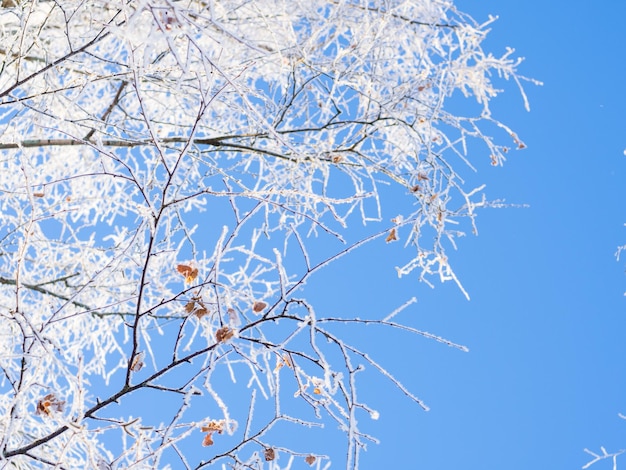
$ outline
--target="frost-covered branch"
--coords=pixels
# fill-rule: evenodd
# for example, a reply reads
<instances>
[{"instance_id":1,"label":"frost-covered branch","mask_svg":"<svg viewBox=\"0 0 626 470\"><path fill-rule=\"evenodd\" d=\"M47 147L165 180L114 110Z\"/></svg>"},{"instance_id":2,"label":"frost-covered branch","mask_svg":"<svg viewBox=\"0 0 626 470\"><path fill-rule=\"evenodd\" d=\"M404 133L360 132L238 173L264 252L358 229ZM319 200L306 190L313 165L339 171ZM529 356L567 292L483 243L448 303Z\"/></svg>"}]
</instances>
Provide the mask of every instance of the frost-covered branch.
<instances>
[{"instance_id":1,"label":"frost-covered branch","mask_svg":"<svg viewBox=\"0 0 626 470\"><path fill-rule=\"evenodd\" d=\"M453 280L464 293L449 255L465 232L477 233L477 210L489 206L483 185L467 186L463 176L485 164L502 165L509 149L525 147L513 131L491 115L489 105L505 79L523 83L512 49L497 57L481 48L488 29L446 2L423 0L381 2L304 0L220 1L25 0L1 2L0 28L0 462L18 468L202 468L222 464L236 469L303 465L329 466L330 451L302 439L298 445L286 439L332 423L345 435L345 467L358 468L366 444L376 440L358 425L361 417L376 418L379 414L357 394L369 365L420 407L427 406L377 359L376 344L364 351L349 332L365 325L404 333L415 341L435 341L465 351L463 346L417 327L408 314L410 302L384 312L323 311L307 283L371 242L383 249L400 240L406 248L387 268L426 282ZM467 96L467 113L455 115L447 107L450 97Z\"/></svg>"}]
</instances>

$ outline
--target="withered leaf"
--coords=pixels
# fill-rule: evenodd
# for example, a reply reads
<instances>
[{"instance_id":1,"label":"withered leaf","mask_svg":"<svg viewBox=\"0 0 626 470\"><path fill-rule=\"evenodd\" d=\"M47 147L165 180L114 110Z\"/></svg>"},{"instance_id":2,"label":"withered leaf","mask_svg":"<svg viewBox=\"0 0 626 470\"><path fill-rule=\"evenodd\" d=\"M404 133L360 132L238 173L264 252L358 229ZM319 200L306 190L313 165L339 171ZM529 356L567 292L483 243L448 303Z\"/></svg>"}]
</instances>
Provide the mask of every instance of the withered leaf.
<instances>
[{"instance_id":1,"label":"withered leaf","mask_svg":"<svg viewBox=\"0 0 626 470\"><path fill-rule=\"evenodd\" d=\"M144 354L142 351L134 356L133 360L130 367L130 371L137 372L143 368L144 364L143 360Z\"/></svg>"},{"instance_id":2,"label":"withered leaf","mask_svg":"<svg viewBox=\"0 0 626 470\"><path fill-rule=\"evenodd\" d=\"M275 452L273 448L266 448L264 452L264 457L266 461L273 461L275 458Z\"/></svg>"},{"instance_id":3,"label":"withered leaf","mask_svg":"<svg viewBox=\"0 0 626 470\"><path fill-rule=\"evenodd\" d=\"M254 302L252 309L254 313L259 313L263 311L267 306L267 303L266 303L262 301L258 301Z\"/></svg>"},{"instance_id":4,"label":"withered leaf","mask_svg":"<svg viewBox=\"0 0 626 470\"><path fill-rule=\"evenodd\" d=\"M208 432L205 436L202 443L202 447L203 445L204 447L213 445L212 434L212 432Z\"/></svg>"},{"instance_id":5,"label":"withered leaf","mask_svg":"<svg viewBox=\"0 0 626 470\"><path fill-rule=\"evenodd\" d=\"M36 408L36 414L39 415L51 416L52 410L60 412L63 411L65 401L59 401L53 393L47 395L38 401Z\"/></svg>"},{"instance_id":6,"label":"withered leaf","mask_svg":"<svg viewBox=\"0 0 626 470\"><path fill-rule=\"evenodd\" d=\"M194 314L197 318L201 318L209 313L207 309L203 306L202 306L198 308L193 312Z\"/></svg>"},{"instance_id":7,"label":"withered leaf","mask_svg":"<svg viewBox=\"0 0 626 470\"><path fill-rule=\"evenodd\" d=\"M312 455L310 455L305 458L305 462L311 466L316 461L316 457Z\"/></svg>"},{"instance_id":8,"label":"withered leaf","mask_svg":"<svg viewBox=\"0 0 626 470\"><path fill-rule=\"evenodd\" d=\"M283 356L283 360L284 364L290 368L293 368L292 362L290 357L288 354L284 354Z\"/></svg>"},{"instance_id":9,"label":"withered leaf","mask_svg":"<svg viewBox=\"0 0 626 470\"><path fill-rule=\"evenodd\" d=\"M198 274L198 269L186 264L178 264L177 267L177 271L185 278L185 282L189 283L193 282L196 278Z\"/></svg>"},{"instance_id":10,"label":"withered leaf","mask_svg":"<svg viewBox=\"0 0 626 470\"><path fill-rule=\"evenodd\" d=\"M208 424L201 427L201 431L204 432L213 432L215 431L221 434L223 432L225 425L225 421L226 420L223 419L219 420L211 420Z\"/></svg>"},{"instance_id":11,"label":"withered leaf","mask_svg":"<svg viewBox=\"0 0 626 470\"><path fill-rule=\"evenodd\" d=\"M193 297L184 307L187 313L193 313L197 318L201 318L209 313L209 311L201 300L197 297Z\"/></svg>"},{"instance_id":12,"label":"withered leaf","mask_svg":"<svg viewBox=\"0 0 626 470\"><path fill-rule=\"evenodd\" d=\"M385 240L387 243L398 240L396 228L392 228Z\"/></svg>"},{"instance_id":13,"label":"withered leaf","mask_svg":"<svg viewBox=\"0 0 626 470\"><path fill-rule=\"evenodd\" d=\"M217 342L224 342L232 338L234 334L233 330L227 326L223 326L223 327L217 330L215 335L216 337Z\"/></svg>"},{"instance_id":14,"label":"withered leaf","mask_svg":"<svg viewBox=\"0 0 626 470\"><path fill-rule=\"evenodd\" d=\"M279 370L284 366L288 366L286 367L292 368L292 365L291 360L288 354L283 354L282 357L280 356L277 357L276 368L275 366L275 371Z\"/></svg>"},{"instance_id":15,"label":"withered leaf","mask_svg":"<svg viewBox=\"0 0 626 470\"><path fill-rule=\"evenodd\" d=\"M229 321L233 323L238 322L238 316L236 311L232 308L228 308L227 311L227 313Z\"/></svg>"},{"instance_id":16,"label":"withered leaf","mask_svg":"<svg viewBox=\"0 0 626 470\"><path fill-rule=\"evenodd\" d=\"M201 431L207 433L204 438L202 444L204 446L211 446L214 442L212 436L214 432L222 434L225 424L225 420L211 420L208 424L201 427Z\"/></svg>"}]
</instances>

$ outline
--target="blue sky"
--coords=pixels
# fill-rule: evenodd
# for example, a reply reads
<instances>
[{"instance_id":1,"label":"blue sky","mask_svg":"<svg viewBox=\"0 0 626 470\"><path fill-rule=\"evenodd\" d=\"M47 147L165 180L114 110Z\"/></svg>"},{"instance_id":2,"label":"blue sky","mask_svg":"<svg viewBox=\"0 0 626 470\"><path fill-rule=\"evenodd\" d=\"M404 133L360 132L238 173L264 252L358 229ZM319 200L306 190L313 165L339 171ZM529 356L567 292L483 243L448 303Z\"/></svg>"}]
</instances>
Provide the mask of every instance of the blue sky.
<instances>
[{"instance_id":1,"label":"blue sky","mask_svg":"<svg viewBox=\"0 0 626 470\"><path fill-rule=\"evenodd\" d=\"M473 178L487 183L486 196L529 207L482 210L478 219L479 237L464 237L450 259L472 300L468 302L452 282L432 289L410 277L398 281L387 267L389 252L374 243L348 262L336 264L323 286L329 306L358 305L365 310L391 309L390 298L400 303L415 295L418 300L404 318L415 326L469 346L469 353L412 338L367 332L362 341L377 345L374 356L432 408L424 413L376 375L360 392L382 413L379 421L363 425L382 440L379 446L370 446L361 461L362 469L393 468L454 469L579 469L591 459L582 449L615 451L626 447L626 423L616 413L626 413L626 297L626 259L615 261L616 246L626 243L626 154L626 48L626 2L616 1L468 1L456 1L457 7L482 23L491 14L499 16L484 46L498 55L511 45L525 60L520 73L544 82L543 87L526 86L532 109L527 114L513 83L505 84L506 92L492 103L494 116L513 128L529 147L523 151L511 153L505 167L491 167L486 157ZM609 460L592 465L591 470L612 469Z\"/></svg>"}]
</instances>

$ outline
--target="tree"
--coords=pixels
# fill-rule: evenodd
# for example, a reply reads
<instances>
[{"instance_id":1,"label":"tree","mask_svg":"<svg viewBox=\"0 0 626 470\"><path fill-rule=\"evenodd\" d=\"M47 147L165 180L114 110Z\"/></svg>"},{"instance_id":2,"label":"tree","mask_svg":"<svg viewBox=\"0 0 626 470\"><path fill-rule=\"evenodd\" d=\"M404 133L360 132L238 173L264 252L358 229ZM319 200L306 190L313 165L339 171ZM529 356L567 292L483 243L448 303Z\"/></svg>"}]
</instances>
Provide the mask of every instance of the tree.
<instances>
[{"instance_id":1,"label":"tree","mask_svg":"<svg viewBox=\"0 0 626 470\"><path fill-rule=\"evenodd\" d=\"M493 73L521 84L512 50L497 58L480 48L488 30L446 2L422 0L384 2L299 0L227 1L22 0L1 2L0 124L1 128L0 343L0 456L11 468L206 468L219 462L235 468L261 468L264 461L325 463L328 457L318 450L284 443L284 437L329 422L337 423L347 438L346 468L357 468L360 450L372 438L359 429L358 418L378 415L357 397L359 373L365 365L375 368L422 408L427 407L369 355L352 345L349 332L365 323L394 328L464 350L462 346L401 323L396 315L409 304L396 305L374 318L359 318L358 312L319 312L305 282L368 242L403 240L412 254L396 268L399 277L415 272L420 280L458 281L445 253L466 230L473 230L476 209L490 205L478 187L467 187L457 171L472 167L468 150L472 140L485 144L476 157L501 165L509 146L525 147L508 127L491 117L488 103L498 92L490 80ZM459 106L461 94L479 104L463 114L447 111ZM159 404L146 413L140 405L148 400ZM495 142L492 133L501 133L506 146Z\"/></svg>"}]
</instances>

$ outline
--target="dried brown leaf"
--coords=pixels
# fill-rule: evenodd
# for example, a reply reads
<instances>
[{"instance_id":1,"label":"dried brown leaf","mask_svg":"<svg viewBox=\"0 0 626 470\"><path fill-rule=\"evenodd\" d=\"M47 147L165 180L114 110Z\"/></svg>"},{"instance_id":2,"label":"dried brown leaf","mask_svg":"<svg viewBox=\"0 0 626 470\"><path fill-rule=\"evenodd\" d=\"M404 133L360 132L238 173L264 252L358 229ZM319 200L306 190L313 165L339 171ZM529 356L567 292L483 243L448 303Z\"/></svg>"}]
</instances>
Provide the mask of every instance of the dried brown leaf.
<instances>
[{"instance_id":1,"label":"dried brown leaf","mask_svg":"<svg viewBox=\"0 0 626 470\"><path fill-rule=\"evenodd\" d=\"M228 308L227 311L228 318L231 323L235 323L238 322L238 316L236 311L232 308Z\"/></svg>"},{"instance_id":2,"label":"dried brown leaf","mask_svg":"<svg viewBox=\"0 0 626 470\"><path fill-rule=\"evenodd\" d=\"M202 447L203 445L204 447L213 445L212 432L208 432L205 436L202 443Z\"/></svg>"},{"instance_id":3,"label":"dried brown leaf","mask_svg":"<svg viewBox=\"0 0 626 470\"><path fill-rule=\"evenodd\" d=\"M190 283L194 281L198 275L198 269L189 265L183 264L179 264L177 267L177 271L185 278L185 282Z\"/></svg>"},{"instance_id":4,"label":"dried brown leaf","mask_svg":"<svg viewBox=\"0 0 626 470\"><path fill-rule=\"evenodd\" d=\"M223 419L219 420L212 420L206 425L201 427L201 431L204 432L217 432L221 434L223 432L225 425L225 421L226 420Z\"/></svg>"},{"instance_id":5,"label":"dried brown leaf","mask_svg":"<svg viewBox=\"0 0 626 470\"><path fill-rule=\"evenodd\" d=\"M306 457L305 460L306 463L311 466L316 461L316 457L312 455L310 455Z\"/></svg>"},{"instance_id":6,"label":"dried brown leaf","mask_svg":"<svg viewBox=\"0 0 626 470\"><path fill-rule=\"evenodd\" d=\"M59 401L54 394L49 394L38 401L36 408L36 414L39 415L51 416L52 410L62 412L64 407L65 401Z\"/></svg>"},{"instance_id":7,"label":"dried brown leaf","mask_svg":"<svg viewBox=\"0 0 626 470\"><path fill-rule=\"evenodd\" d=\"M273 461L275 458L275 452L273 448L266 448L264 452L264 457L266 461Z\"/></svg>"},{"instance_id":8,"label":"dried brown leaf","mask_svg":"<svg viewBox=\"0 0 626 470\"><path fill-rule=\"evenodd\" d=\"M277 357L277 361L276 365L275 370L276 371L280 369L284 366L291 368L293 367L291 361L291 360L288 354L283 354L282 357Z\"/></svg>"},{"instance_id":9,"label":"dried brown leaf","mask_svg":"<svg viewBox=\"0 0 626 470\"><path fill-rule=\"evenodd\" d=\"M130 367L130 371L137 372L143 368L144 364L143 360L144 354L142 351L134 356L133 360Z\"/></svg>"},{"instance_id":10,"label":"dried brown leaf","mask_svg":"<svg viewBox=\"0 0 626 470\"><path fill-rule=\"evenodd\" d=\"M254 313L259 313L263 311L267 306L267 303L266 303L262 301L258 301L254 302L252 309Z\"/></svg>"},{"instance_id":11,"label":"dried brown leaf","mask_svg":"<svg viewBox=\"0 0 626 470\"><path fill-rule=\"evenodd\" d=\"M392 228L385 240L387 243L398 240L396 228Z\"/></svg>"},{"instance_id":12,"label":"dried brown leaf","mask_svg":"<svg viewBox=\"0 0 626 470\"><path fill-rule=\"evenodd\" d=\"M234 334L233 330L227 326L223 326L223 327L217 330L215 336L218 343L220 342L224 342L232 338Z\"/></svg>"},{"instance_id":13,"label":"dried brown leaf","mask_svg":"<svg viewBox=\"0 0 626 470\"><path fill-rule=\"evenodd\" d=\"M201 318L209 313L209 311L203 306L202 306L198 308L193 312L194 314L197 318Z\"/></svg>"}]
</instances>

